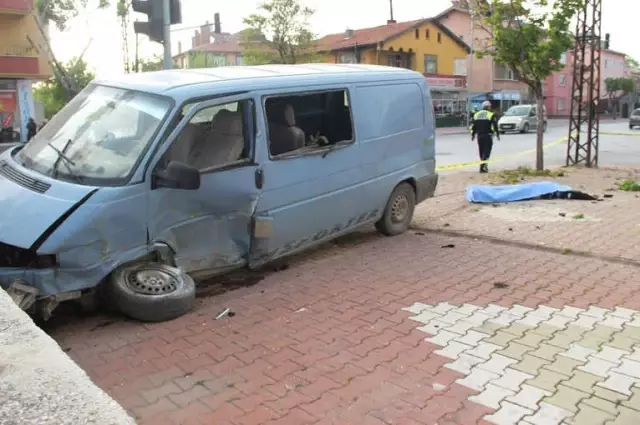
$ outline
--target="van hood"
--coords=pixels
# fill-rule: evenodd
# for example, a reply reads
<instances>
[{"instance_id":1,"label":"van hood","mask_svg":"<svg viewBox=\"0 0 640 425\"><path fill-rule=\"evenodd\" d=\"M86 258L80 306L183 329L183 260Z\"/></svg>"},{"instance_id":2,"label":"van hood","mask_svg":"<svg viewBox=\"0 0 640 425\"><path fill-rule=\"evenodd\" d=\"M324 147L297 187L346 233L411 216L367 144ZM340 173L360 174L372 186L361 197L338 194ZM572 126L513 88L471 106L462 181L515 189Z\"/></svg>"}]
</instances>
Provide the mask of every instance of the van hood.
<instances>
[{"instance_id":1,"label":"van hood","mask_svg":"<svg viewBox=\"0 0 640 425\"><path fill-rule=\"evenodd\" d=\"M0 161L0 242L22 248L28 249L53 225L58 226L63 220L65 214L77 204L87 199L88 195L93 192L96 188L55 181L47 181L43 178L19 168L16 164L9 161ZM29 182L33 179L39 180L39 190L29 189ZM50 185L43 193L42 189ZM24 186L15 182L20 181Z\"/></svg>"}]
</instances>

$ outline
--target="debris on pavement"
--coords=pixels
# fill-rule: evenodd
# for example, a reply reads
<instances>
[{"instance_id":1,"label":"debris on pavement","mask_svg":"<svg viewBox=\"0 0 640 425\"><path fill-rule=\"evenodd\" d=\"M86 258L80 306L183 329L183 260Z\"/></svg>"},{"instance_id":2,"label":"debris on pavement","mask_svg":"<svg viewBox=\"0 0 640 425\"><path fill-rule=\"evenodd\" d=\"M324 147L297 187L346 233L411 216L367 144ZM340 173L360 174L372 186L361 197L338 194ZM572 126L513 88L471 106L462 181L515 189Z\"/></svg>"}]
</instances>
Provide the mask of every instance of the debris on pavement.
<instances>
[{"instance_id":1,"label":"debris on pavement","mask_svg":"<svg viewBox=\"0 0 640 425\"><path fill-rule=\"evenodd\" d=\"M229 308L227 308L224 310L215 317L215 320L219 320L225 317L231 317L235 316L235 313L230 310L232 309Z\"/></svg>"},{"instance_id":2,"label":"debris on pavement","mask_svg":"<svg viewBox=\"0 0 640 425\"><path fill-rule=\"evenodd\" d=\"M440 247L444 249L447 248L455 248L455 244L445 244L447 245L443 245Z\"/></svg>"}]
</instances>

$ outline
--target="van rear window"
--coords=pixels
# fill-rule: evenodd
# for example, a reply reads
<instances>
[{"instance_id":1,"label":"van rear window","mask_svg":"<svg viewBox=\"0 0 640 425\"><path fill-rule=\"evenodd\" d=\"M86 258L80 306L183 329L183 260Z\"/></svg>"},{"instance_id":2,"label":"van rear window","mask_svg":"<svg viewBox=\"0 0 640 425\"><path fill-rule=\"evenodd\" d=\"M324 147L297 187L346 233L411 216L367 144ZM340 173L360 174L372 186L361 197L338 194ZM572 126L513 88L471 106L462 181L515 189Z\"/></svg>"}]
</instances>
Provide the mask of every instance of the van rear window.
<instances>
[{"instance_id":1,"label":"van rear window","mask_svg":"<svg viewBox=\"0 0 640 425\"><path fill-rule=\"evenodd\" d=\"M418 84L411 83L395 84L361 87L357 88L358 104L363 106L358 116L360 120L358 127L362 132L363 140L385 137L418 129L423 127L426 114L425 113L422 92Z\"/></svg>"}]
</instances>

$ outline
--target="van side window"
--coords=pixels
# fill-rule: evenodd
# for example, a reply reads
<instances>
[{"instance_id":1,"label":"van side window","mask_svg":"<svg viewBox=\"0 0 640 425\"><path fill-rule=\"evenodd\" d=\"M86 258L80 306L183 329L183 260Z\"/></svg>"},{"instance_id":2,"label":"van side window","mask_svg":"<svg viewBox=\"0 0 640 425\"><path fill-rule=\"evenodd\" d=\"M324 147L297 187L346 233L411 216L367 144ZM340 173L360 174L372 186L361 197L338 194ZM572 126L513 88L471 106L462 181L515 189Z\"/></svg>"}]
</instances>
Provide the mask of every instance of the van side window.
<instances>
[{"instance_id":1,"label":"van side window","mask_svg":"<svg viewBox=\"0 0 640 425\"><path fill-rule=\"evenodd\" d=\"M347 89L282 96L268 97L265 102L265 111L268 128L269 148L271 156L277 156L297 151L301 154L312 153L318 150L325 150L327 145L332 145L343 142L353 142L353 130L350 106Z\"/></svg>"},{"instance_id":2,"label":"van side window","mask_svg":"<svg viewBox=\"0 0 640 425\"><path fill-rule=\"evenodd\" d=\"M246 117L246 111L250 110L254 102L248 101L235 102L207 107L197 111L175 139L172 145L165 155L163 163L167 165L169 161L178 161L194 167L202 172L210 169L232 164L245 160L249 160L251 148L250 139L247 135L247 119L252 119L252 116ZM187 111L194 105L187 105L183 111Z\"/></svg>"}]
</instances>

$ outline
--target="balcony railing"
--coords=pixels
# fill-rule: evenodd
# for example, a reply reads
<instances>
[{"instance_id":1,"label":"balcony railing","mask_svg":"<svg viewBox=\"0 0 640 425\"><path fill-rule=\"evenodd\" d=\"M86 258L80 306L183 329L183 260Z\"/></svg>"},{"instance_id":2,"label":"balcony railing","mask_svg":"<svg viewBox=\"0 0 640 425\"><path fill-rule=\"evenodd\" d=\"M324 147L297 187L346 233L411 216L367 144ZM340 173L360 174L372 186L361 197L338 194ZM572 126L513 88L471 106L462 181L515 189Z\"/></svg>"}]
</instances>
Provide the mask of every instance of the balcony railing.
<instances>
[{"instance_id":1,"label":"balcony railing","mask_svg":"<svg viewBox=\"0 0 640 425\"><path fill-rule=\"evenodd\" d=\"M38 53L36 49L30 46L20 45L0 45L0 75L10 74L15 75L38 75L40 74Z\"/></svg>"},{"instance_id":2,"label":"balcony railing","mask_svg":"<svg viewBox=\"0 0 640 425\"><path fill-rule=\"evenodd\" d=\"M0 0L0 14L8 10L10 13L25 14L29 13L32 8L33 10L34 0Z\"/></svg>"},{"instance_id":3,"label":"balcony railing","mask_svg":"<svg viewBox=\"0 0 640 425\"><path fill-rule=\"evenodd\" d=\"M37 50L31 46L25 45L0 45L0 56L26 57L36 57L38 54Z\"/></svg>"}]
</instances>

